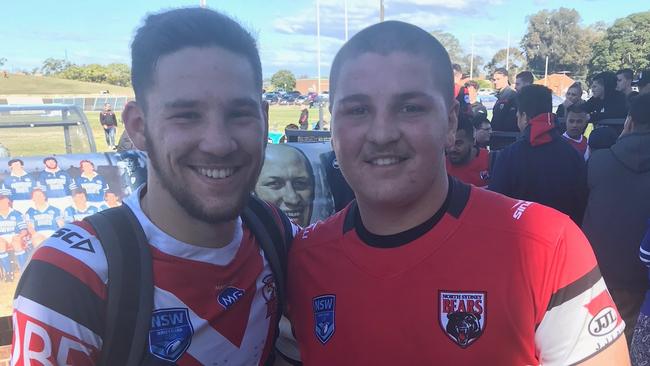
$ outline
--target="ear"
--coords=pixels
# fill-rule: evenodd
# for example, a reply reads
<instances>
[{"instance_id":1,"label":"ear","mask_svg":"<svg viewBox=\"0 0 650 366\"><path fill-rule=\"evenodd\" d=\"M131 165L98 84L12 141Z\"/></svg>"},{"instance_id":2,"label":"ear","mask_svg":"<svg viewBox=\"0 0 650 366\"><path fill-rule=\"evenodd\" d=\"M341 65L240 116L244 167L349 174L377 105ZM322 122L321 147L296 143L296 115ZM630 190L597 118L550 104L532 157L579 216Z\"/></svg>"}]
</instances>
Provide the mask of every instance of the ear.
<instances>
[{"instance_id":1,"label":"ear","mask_svg":"<svg viewBox=\"0 0 650 366\"><path fill-rule=\"evenodd\" d=\"M447 131L445 141L445 149L451 148L454 144L456 139L456 132L458 124L459 102L455 99L454 99L450 108L449 109L447 118L448 120Z\"/></svg>"},{"instance_id":2,"label":"ear","mask_svg":"<svg viewBox=\"0 0 650 366\"><path fill-rule=\"evenodd\" d=\"M144 112L141 106L134 101L131 101L126 104L122 113L122 118L124 122L125 128L135 147L142 151L146 151L145 121Z\"/></svg>"}]
</instances>

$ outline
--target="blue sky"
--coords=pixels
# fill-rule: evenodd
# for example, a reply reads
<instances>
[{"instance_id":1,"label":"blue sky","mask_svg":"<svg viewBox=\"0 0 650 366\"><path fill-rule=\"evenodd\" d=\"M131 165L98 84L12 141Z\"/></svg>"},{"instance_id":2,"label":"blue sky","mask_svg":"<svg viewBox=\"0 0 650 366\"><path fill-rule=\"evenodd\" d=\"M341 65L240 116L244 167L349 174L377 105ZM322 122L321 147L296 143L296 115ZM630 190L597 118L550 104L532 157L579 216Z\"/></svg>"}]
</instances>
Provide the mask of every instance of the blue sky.
<instances>
[{"instance_id":1,"label":"blue sky","mask_svg":"<svg viewBox=\"0 0 650 366\"><path fill-rule=\"evenodd\" d=\"M13 70L38 68L47 57L65 58L77 64L122 62L130 64L129 45L133 34L146 14L168 8L198 5L199 0L111 0L107 1L85 0L26 0L22 1L2 1L3 16L0 25L0 56L8 59L5 69ZM526 30L526 17L542 9L556 9L562 6L578 9L584 25L602 21L610 24L617 19L636 12L650 10L649 0L572 0L385 0L385 18L411 22L428 30L442 30L454 34L469 53L473 34L476 53L488 61L497 50L506 46L509 29L513 46L517 44ZM293 1L287 0L207 0L208 7L230 14L253 32L259 42L264 72L266 78L279 69L291 69L297 76L304 75L315 76L317 72L316 45L316 0ZM327 75L332 58L344 41L344 0L321 0L322 74ZM378 0L348 0L349 36L379 19Z\"/></svg>"}]
</instances>

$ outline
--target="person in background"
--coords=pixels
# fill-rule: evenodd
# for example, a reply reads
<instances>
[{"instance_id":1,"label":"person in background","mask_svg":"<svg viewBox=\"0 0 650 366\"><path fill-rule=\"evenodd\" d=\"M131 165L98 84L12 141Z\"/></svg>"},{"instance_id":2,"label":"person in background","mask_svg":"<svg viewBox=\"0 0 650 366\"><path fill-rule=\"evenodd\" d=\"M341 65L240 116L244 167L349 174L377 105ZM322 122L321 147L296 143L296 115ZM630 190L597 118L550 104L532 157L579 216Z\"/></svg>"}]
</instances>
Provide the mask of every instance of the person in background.
<instances>
[{"instance_id":1,"label":"person in background","mask_svg":"<svg viewBox=\"0 0 650 366\"><path fill-rule=\"evenodd\" d=\"M556 117L566 117L566 112L567 108L574 104L582 101L582 97L583 91L581 82L575 82L568 88L565 95L565 99L562 104L559 105L556 111Z\"/></svg>"},{"instance_id":2,"label":"person in background","mask_svg":"<svg viewBox=\"0 0 650 366\"><path fill-rule=\"evenodd\" d=\"M6 189L0 189L0 264L5 282L13 282L14 278L14 273L11 259L11 255L15 253L15 248L22 248L23 242L26 238L28 234L23 214L12 208L12 204L11 200L10 191Z\"/></svg>"},{"instance_id":3,"label":"person in background","mask_svg":"<svg viewBox=\"0 0 650 366\"><path fill-rule=\"evenodd\" d=\"M110 190L105 193L104 198L104 204L99 207L100 211L105 210L111 208L118 207L122 205L122 203L118 194L119 193L117 193Z\"/></svg>"},{"instance_id":4,"label":"person in background","mask_svg":"<svg viewBox=\"0 0 650 366\"><path fill-rule=\"evenodd\" d=\"M456 132L454 144L450 147L446 148L446 166L448 174L468 184L472 184L478 187L482 187L487 186L489 179L489 152L487 149L476 147L474 137L474 127L471 121L467 118L459 116L458 126Z\"/></svg>"},{"instance_id":5,"label":"person in background","mask_svg":"<svg viewBox=\"0 0 650 366\"><path fill-rule=\"evenodd\" d=\"M477 117L480 114L487 118L487 110L485 106L481 102L478 98L478 94L479 86L478 82L474 81L475 80L471 80L464 84L466 89L468 98L467 102L471 109L473 117Z\"/></svg>"},{"instance_id":6,"label":"person in background","mask_svg":"<svg viewBox=\"0 0 650 366\"><path fill-rule=\"evenodd\" d=\"M116 148L115 139L117 127L117 119L115 114L112 110L112 106L107 102L104 106L104 110L100 114L100 123L104 130L106 142L109 148L115 150Z\"/></svg>"},{"instance_id":7,"label":"person in background","mask_svg":"<svg viewBox=\"0 0 650 366\"><path fill-rule=\"evenodd\" d=\"M628 113L625 95L621 92L616 90L616 77L614 73L610 72L603 72L596 75L592 80L591 88L592 92L592 97L586 101L585 108L590 115L590 122L596 125L600 120L607 119L625 119Z\"/></svg>"},{"instance_id":8,"label":"person in background","mask_svg":"<svg viewBox=\"0 0 650 366\"><path fill-rule=\"evenodd\" d=\"M6 189L10 190L13 208L24 214L27 209L31 206L31 192L36 185L37 181L29 174L25 171L23 159L12 159L7 162L10 169L10 175L5 178L3 184Z\"/></svg>"},{"instance_id":9,"label":"person in background","mask_svg":"<svg viewBox=\"0 0 650 366\"><path fill-rule=\"evenodd\" d=\"M534 82L534 75L529 71L522 71L516 75L515 82L515 90L518 92L522 90L525 86L532 85Z\"/></svg>"},{"instance_id":10,"label":"person in background","mask_svg":"<svg viewBox=\"0 0 650 366\"><path fill-rule=\"evenodd\" d=\"M472 120L474 127L474 132L475 144L478 148L487 149L490 141L492 130L491 124L486 115L480 114L476 116Z\"/></svg>"},{"instance_id":11,"label":"person in background","mask_svg":"<svg viewBox=\"0 0 650 366\"><path fill-rule=\"evenodd\" d=\"M81 188L76 188L72 193L72 198L73 204L64 210L64 219L65 223L70 223L76 221L80 221L84 218L98 212L99 208L96 206L88 204L87 195L85 189Z\"/></svg>"},{"instance_id":12,"label":"person in background","mask_svg":"<svg viewBox=\"0 0 650 366\"><path fill-rule=\"evenodd\" d=\"M301 113L298 121L298 125L299 125L301 130L308 130L309 124L309 112L308 108L302 108Z\"/></svg>"},{"instance_id":13,"label":"person in background","mask_svg":"<svg viewBox=\"0 0 650 366\"><path fill-rule=\"evenodd\" d=\"M587 196L586 175L586 168L583 156L579 155L574 148L567 144L556 128L552 108L552 91L541 85L531 85L522 89L518 94L518 109L517 116L522 136L514 143L499 151L490 179L489 189L516 199L541 203L554 208L568 215L579 225L582 221Z\"/></svg>"},{"instance_id":14,"label":"person in background","mask_svg":"<svg viewBox=\"0 0 650 366\"><path fill-rule=\"evenodd\" d=\"M608 149L615 144L619 136L616 131L612 128L608 126L601 126L592 130L589 135L588 142L588 149L587 156L588 158L596 151L603 149Z\"/></svg>"},{"instance_id":15,"label":"person in background","mask_svg":"<svg viewBox=\"0 0 650 366\"><path fill-rule=\"evenodd\" d=\"M636 324L630 346L630 354L633 365L638 366L645 366L650 365L650 290L648 290L645 295ZM642 263L650 270L650 217L647 222L648 229L641 243L639 252L639 257Z\"/></svg>"},{"instance_id":16,"label":"person in background","mask_svg":"<svg viewBox=\"0 0 650 366\"><path fill-rule=\"evenodd\" d=\"M649 69L642 71L639 76L639 79L637 83L637 86L639 90L639 95L644 94L650 94L650 69Z\"/></svg>"},{"instance_id":17,"label":"person in background","mask_svg":"<svg viewBox=\"0 0 650 366\"><path fill-rule=\"evenodd\" d=\"M517 93L509 86L508 71L503 68L499 68L494 71L492 78L494 86L497 91L497 101L493 108L493 114L491 124L494 131L499 131L518 132L519 130L517 126L517 103L516 99Z\"/></svg>"},{"instance_id":18,"label":"person in background","mask_svg":"<svg viewBox=\"0 0 650 366\"><path fill-rule=\"evenodd\" d=\"M88 201L90 204L99 208L103 203L105 193L109 188L108 184L103 176L98 174L95 169L95 165L89 160L82 160L79 165L81 172L80 176L76 177L75 183L78 188L83 188L86 192Z\"/></svg>"},{"instance_id":19,"label":"person in background","mask_svg":"<svg viewBox=\"0 0 650 366\"><path fill-rule=\"evenodd\" d=\"M39 246L44 240L50 236L57 230L64 225L64 220L62 212L59 208L53 206L48 202L48 198L43 188L37 186L32 192L32 196L33 206L28 209L24 216L31 239L34 246Z\"/></svg>"},{"instance_id":20,"label":"person in background","mask_svg":"<svg viewBox=\"0 0 650 366\"><path fill-rule=\"evenodd\" d=\"M632 85L634 74L633 70L628 68L619 70L616 74L616 90L623 93L629 101L634 96L638 95L638 92L632 90Z\"/></svg>"},{"instance_id":21,"label":"person in background","mask_svg":"<svg viewBox=\"0 0 650 366\"><path fill-rule=\"evenodd\" d=\"M292 145L267 145L264 163L255 187L255 192L258 197L280 208L289 218L292 222L303 227L309 225L312 211L315 192L315 180L310 162L302 152Z\"/></svg>"},{"instance_id":22,"label":"person in background","mask_svg":"<svg viewBox=\"0 0 650 366\"><path fill-rule=\"evenodd\" d=\"M650 94L640 96L633 101L623 134L611 148L593 152L588 162L588 176L589 196L582 226L583 231L592 245L604 278L615 302L625 322L630 325L626 330L626 336L629 342L632 338L633 325L638 316L645 292L649 287L647 271L638 259L638 247L647 227L646 222L650 214L650 148Z\"/></svg>"},{"instance_id":23,"label":"person in background","mask_svg":"<svg viewBox=\"0 0 650 366\"><path fill-rule=\"evenodd\" d=\"M588 158L587 152L588 146L587 139L584 135L589 119L589 116L587 112L584 108L584 103L579 103L577 104L573 104L567 109L566 126L566 130L562 135L568 143L576 149L583 157Z\"/></svg>"},{"instance_id":24,"label":"person in background","mask_svg":"<svg viewBox=\"0 0 650 366\"><path fill-rule=\"evenodd\" d=\"M55 157L50 156L43 159L44 169L38 176L38 183L45 191L44 193L47 195L49 204L61 210L63 210L70 205L70 199L71 191L77 187L75 182L68 172L61 170Z\"/></svg>"},{"instance_id":25,"label":"person in background","mask_svg":"<svg viewBox=\"0 0 650 366\"><path fill-rule=\"evenodd\" d=\"M462 81L463 77L462 69L460 65L455 63L452 65L452 69L454 84L454 97L458 97L462 87L463 87Z\"/></svg>"}]
</instances>

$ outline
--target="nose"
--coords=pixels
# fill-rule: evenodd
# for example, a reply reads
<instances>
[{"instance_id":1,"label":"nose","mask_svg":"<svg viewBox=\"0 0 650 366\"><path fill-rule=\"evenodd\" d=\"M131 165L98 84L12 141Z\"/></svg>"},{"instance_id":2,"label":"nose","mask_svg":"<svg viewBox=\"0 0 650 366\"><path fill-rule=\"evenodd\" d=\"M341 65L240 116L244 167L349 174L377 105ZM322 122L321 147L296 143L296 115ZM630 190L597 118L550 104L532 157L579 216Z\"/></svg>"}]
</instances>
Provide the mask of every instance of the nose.
<instances>
[{"instance_id":1,"label":"nose","mask_svg":"<svg viewBox=\"0 0 650 366\"><path fill-rule=\"evenodd\" d=\"M398 141L401 135L398 122L396 118L392 118L388 112L377 112L374 117L372 123L368 123L368 130L366 135L366 139L371 142L378 145L385 145Z\"/></svg>"},{"instance_id":2,"label":"nose","mask_svg":"<svg viewBox=\"0 0 650 366\"><path fill-rule=\"evenodd\" d=\"M301 198L299 194L297 194L297 193L291 182L292 181L287 181L283 189L283 200L286 205L294 206L298 206L301 202Z\"/></svg>"},{"instance_id":3,"label":"nose","mask_svg":"<svg viewBox=\"0 0 650 366\"><path fill-rule=\"evenodd\" d=\"M202 129L198 147L199 150L206 153L217 156L225 156L238 149L236 140L234 138L229 126L223 117L219 116L211 116L208 120L204 122L204 128Z\"/></svg>"}]
</instances>

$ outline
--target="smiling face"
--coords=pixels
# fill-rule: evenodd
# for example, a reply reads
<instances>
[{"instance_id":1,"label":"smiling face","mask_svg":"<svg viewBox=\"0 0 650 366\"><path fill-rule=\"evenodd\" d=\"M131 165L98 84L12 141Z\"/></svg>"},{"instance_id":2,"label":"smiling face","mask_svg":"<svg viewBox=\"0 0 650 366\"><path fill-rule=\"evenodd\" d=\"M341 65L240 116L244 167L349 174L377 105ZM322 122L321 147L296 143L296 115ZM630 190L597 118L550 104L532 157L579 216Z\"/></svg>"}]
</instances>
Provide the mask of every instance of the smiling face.
<instances>
[{"instance_id":1,"label":"smiling face","mask_svg":"<svg viewBox=\"0 0 650 366\"><path fill-rule=\"evenodd\" d=\"M456 125L457 103L451 101L451 96L445 99L438 88L432 72L432 61L419 56L402 52L394 52L387 55L364 53L345 62L341 67L333 102L331 106L333 126L332 143L343 174L355 193L360 205L365 202L371 205L384 205L404 207L415 205L426 196L438 194L441 179L446 179L444 148L453 144Z\"/></svg>"},{"instance_id":2,"label":"smiling face","mask_svg":"<svg viewBox=\"0 0 650 366\"><path fill-rule=\"evenodd\" d=\"M256 186L255 191L260 198L276 205L295 223L304 227L309 224L314 196L314 179L308 166L309 162L297 149L287 145L267 145L265 161Z\"/></svg>"},{"instance_id":3,"label":"smiling face","mask_svg":"<svg viewBox=\"0 0 650 366\"><path fill-rule=\"evenodd\" d=\"M162 192L165 200L169 195L193 218L206 222L220 222L234 219L240 214L260 172L266 139L266 126L261 107L261 98L252 67L246 58L218 47L199 48L189 47L162 57L158 62L153 83L146 96L147 113L145 119L144 144L152 164L155 179L149 182L149 192Z\"/></svg>"}]
</instances>

